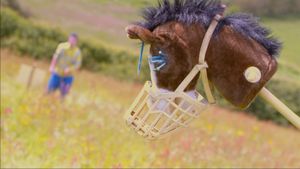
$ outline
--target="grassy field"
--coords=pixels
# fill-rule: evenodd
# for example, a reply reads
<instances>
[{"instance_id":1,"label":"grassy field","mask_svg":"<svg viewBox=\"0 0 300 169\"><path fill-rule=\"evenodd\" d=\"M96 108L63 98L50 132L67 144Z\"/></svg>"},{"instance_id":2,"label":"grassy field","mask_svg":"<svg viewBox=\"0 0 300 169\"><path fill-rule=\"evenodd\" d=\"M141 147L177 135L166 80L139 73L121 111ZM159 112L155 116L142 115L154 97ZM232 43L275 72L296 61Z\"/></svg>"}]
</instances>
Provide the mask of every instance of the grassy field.
<instances>
[{"instance_id":1,"label":"grassy field","mask_svg":"<svg viewBox=\"0 0 300 169\"><path fill-rule=\"evenodd\" d=\"M274 78L277 78L285 80L291 82L296 84L294 85L300 85L300 67L299 69L300 61L300 53L299 42L300 32L298 28L300 25L300 20L296 20L292 19L282 20L266 19L262 21L264 25L273 31L273 36L279 39L283 44L282 50L281 54L278 59L279 63L279 69L277 73Z\"/></svg>"},{"instance_id":2,"label":"grassy field","mask_svg":"<svg viewBox=\"0 0 300 169\"><path fill-rule=\"evenodd\" d=\"M188 128L168 138L151 142L145 140L141 138L125 126L122 116L142 86L119 81L98 74L94 74L83 71L79 74L71 94L63 104L58 102L55 97L43 96L44 87L33 89L26 91L23 85L17 83L15 79L21 63L32 63L33 61L25 57L21 58L6 50L1 50L1 167L112 167L116 168L129 167L248 167L300 167L300 142L296 141L300 139L299 131L291 128L283 128L267 122L261 122L252 117L243 114L214 107L204 113ZM42 62L37 62L38 67L45 69L48 65Z\"/></svg>"},{"instance_id":3,"label":"grassy field","mask_svg":"<svg viewBox=\"0 0 300 169\"><path fill-rule=\"evenodd\" d=\"M84 71L79 72L71 93L63 104L56 100L57 96L44 96L45 85L26 91L24 85L17 83L16 78L21 64L30 64L34 62L42 69L47 70L48 63L32 60L28 57L18 56L10 51L1 48L1 167L7 168L12 167L109 167L117 168L132 167L223 167L256 167L263 168L267 167L278 168L289 167L300 168L300 162L300 133L293 128L280 127L270 122L259 121L254 117L238 112L234 112L214 106L204 113L188 128L167 138L151 142L145 140L127 128L122 117L125 112L143 85L121 81L100 74L96 74ZM82 38L103 43L112 48L119 48L138 52L137 43L129 40L125 37L124 27L133 21L140 19L138 12L141 7L154 2L153 0L72 0L67 1L55 0L47 1L33 0L19 1L23 7L31 12L32 16L31 20L60 29L66 32L78 32ZM276 20L272 19L263 19L263 24L273 30L275 35L285 44L279 60L279 70L274 78L280 79L300 86L300 58L299 53L300 21L295 19Z\"/></svg>"},{"instance_id":4,"label":"grassy field","mask_svg":"<svg viewBox=\"0 0 300 169\"><path fill-rule=\"evenodd\" d=\"M300 25L300 19L298 20L276 20L272 19L274 20L265 20L263 23L269 28L273 31L273 35L279 39L283 43L283 47L281 55L279 59L280 62L286 64L290 64L294 66L298 66L300 63L300 53L299 42L300 32L298 28Z\"/></svg>"}]
</instances>

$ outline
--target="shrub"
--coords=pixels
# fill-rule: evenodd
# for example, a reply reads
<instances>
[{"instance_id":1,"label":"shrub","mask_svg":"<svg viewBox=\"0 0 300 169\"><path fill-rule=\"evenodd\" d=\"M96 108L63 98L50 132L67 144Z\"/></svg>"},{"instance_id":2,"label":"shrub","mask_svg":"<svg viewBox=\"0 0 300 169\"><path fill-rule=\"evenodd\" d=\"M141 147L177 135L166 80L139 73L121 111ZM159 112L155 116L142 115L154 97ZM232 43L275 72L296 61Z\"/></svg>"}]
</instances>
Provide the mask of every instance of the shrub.
<instances>
[{"instance_id":1,"label":"shrub","mask_svg":"<svg viewBox=\"0 0 300 169\"><path fill-rule=\"evenodd\" d=\"M29 11L28 11L21 7L21 5L20 5L18 0L1 0L0 3L1 6L6 6L12 9L22 16L27 18L27 17L31 16L30 15Z\"/></svg>"},{"instance_id":2,"label":"shrub","mask_svg":"<svg viewBox=\"0 0 300 169\"><path fill-rule=\"evenodd\" d=\"M267 86L268 89L277 97L287 105L291 109L298 115L300 116L300 86L292 83L286 83L285 81L281 80L272 80ZM265 101L258 97L254 102L248 109L247 112L251 114L253 114L260 119L266 120L270 120L274 121L279 124L287 125L288 121L280 114L270 105L265 102Z\"/></svg>"},{"instance_id":3,"label":"shrub","mask_svg":"<svg viewBox=\"0 0 300 169\"><path fill-rule=\"evenodd\" d=\"M14 12L6 8L1 8L1 13L0 18L1 26L0 37L2 38L7 37L11 35L16 31L18 27L18 23L20 22L20 17Z\"/></svg>"}]
</instances>

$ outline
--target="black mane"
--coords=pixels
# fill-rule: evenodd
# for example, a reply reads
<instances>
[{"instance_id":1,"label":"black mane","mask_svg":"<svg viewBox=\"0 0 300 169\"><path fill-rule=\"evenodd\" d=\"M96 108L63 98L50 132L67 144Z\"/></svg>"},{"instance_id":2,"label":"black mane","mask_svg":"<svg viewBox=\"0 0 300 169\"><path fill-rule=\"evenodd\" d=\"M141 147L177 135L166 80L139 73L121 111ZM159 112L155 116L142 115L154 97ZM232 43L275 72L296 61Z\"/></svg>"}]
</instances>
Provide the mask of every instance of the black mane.
<instances>
[{"instance_id":1,"label":"black mane","mask_svg":"<svg viewBox=\"0 0 300 169\"><path fill-rule=\"evenodd\" d=\"M139 24L144 27L152 31L157 27L161 25L170 21L177 21L189 24L195 23L199 23L205 26L207 29L213 17L223 11L220 0L174 0L174 3L171 3L170 0L159 0L159 4L158 7L151 7L145 8L143 12L144 22L140 22ZM236 31L247 37L251 38L255 40L260 44L266 48L268 52L272 56L276 56L280 53L281 44L279 41L270 36L271 32L267 29L259 25L258 19L248 14L237 13L224 17L219 23L216 33L225 25L229 25Z\"/></svg>"}]
</instances>

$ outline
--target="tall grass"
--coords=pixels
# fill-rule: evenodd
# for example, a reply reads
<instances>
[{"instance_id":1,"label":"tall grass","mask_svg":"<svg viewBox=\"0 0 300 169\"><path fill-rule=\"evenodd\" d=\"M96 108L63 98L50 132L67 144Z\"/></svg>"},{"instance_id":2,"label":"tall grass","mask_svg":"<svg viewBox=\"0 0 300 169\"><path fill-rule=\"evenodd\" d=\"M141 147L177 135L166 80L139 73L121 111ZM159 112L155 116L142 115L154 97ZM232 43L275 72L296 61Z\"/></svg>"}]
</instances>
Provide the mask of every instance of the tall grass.
<instances>
[{"instance_id":1,"label":"tall grass","mask_svg":"<svg viewBox=\"0 0 300 169\"><path fill-rule=\"evenodd\" d=\"M148 167L169 168L173 167L182 168L193 168L246 167L271 168L298 167L300 163L299 141L300 137L299 132L290 128L282 128L270 123L259 122L254 118L241 114L229 112L218 108L213 108L201 114L199 118L189 127L167 138L150 142L143 139L128 128L123 121L122 116L137 93L141 86L114 80L100 75L83 71L77 77L71 93L62 105L55 97L42 96L43 88L37 88L26 91L24 87L15 81L19 64L25 62L33 62L32 59L17 57L10 53L1 51L1 168L8 168L72 168L104 168L119 168ZM38 65L45 65L42 61Z\"/></svg>"}]
</instances>

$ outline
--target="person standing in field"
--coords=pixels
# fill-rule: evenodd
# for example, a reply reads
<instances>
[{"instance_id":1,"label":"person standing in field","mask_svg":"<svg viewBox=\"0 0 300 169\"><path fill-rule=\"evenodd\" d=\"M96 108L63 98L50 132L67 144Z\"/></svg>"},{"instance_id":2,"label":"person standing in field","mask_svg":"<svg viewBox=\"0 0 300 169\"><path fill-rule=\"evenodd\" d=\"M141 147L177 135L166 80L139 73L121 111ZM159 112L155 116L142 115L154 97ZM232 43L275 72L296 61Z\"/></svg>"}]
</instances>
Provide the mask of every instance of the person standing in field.
<instances>
[{"instance_id":1,"label":"person standing in field","mask_svg":"<svg viewBox=\"0 0 300 169\"><path fill-rule=\"evenodd\" d=\"M80 68L82 60L81 52L78 46L77 45L78 41L78 37L76 33L71 33L68 38L68 42L60 43L57 48L53 56L49 70L50 70L51 74L48 84L47 94L48 93L49 94L54 92L59 89L62 99L63 98L68 94L74 80L74 75L76 71Z\"/></svg>"}]
</instances>

